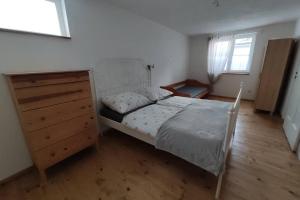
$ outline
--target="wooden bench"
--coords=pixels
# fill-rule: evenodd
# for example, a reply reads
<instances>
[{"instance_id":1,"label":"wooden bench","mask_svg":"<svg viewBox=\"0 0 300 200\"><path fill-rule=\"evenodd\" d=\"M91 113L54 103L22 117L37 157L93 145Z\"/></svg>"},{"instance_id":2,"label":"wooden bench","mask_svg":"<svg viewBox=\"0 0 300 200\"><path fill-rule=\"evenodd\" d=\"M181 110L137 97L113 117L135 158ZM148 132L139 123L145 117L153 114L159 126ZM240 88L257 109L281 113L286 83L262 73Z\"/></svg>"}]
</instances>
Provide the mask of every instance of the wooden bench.
<instances>
[{"instance_id":1,"label":"wooden bench","mask_svg":"<svg viewBox=\"0 0 300 200\"><path fill-rule=\"evenodd\" d=\"M207 84L202 83L196 80L188 79L187 80L176 83L171 84L166 86L161 86L161 88L168 90L174 93L174 96L180 96L194 98L202 98L206 97L209 93L209 85Z\"/></svg>"}]
</instances>

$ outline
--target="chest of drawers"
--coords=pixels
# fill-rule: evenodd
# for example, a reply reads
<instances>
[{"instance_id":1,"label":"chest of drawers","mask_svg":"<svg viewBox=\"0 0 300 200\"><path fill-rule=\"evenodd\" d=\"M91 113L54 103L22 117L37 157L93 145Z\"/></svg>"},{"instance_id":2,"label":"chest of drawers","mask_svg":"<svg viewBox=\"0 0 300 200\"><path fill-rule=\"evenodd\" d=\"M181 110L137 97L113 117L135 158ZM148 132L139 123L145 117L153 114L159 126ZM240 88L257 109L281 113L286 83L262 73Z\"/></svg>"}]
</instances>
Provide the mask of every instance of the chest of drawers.
<instances>
[{"instance_id":1,"label":"chest of drawers","mask_svg":"<svg viewBox=\"0 0 300 200\"><path fill-rule=\"evenodd\" d=\"M96 144L98 140L97 133L97 124L95 108L93 100L93 96L91 90L90 74L87 69L86 71L51 72L47 73L12 74L6 75L11 92L19 117L25 138L33 160L39 171L43 182L47 181L45 170L49 167L91 145Z\"/></svg>"}]
</instances>

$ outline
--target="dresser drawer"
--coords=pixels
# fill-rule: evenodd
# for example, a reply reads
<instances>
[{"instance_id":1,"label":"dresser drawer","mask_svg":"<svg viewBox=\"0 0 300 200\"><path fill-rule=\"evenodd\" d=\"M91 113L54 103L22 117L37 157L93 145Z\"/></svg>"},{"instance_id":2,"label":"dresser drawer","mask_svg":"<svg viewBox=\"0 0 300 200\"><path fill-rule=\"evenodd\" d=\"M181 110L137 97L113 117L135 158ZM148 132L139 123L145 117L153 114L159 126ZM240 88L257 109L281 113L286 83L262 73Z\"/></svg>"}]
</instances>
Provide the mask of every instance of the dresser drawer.
<instances>
[{"instance_id":1,"label":"dresser drawer","mask_svg":"<svg viewBox=\"0 0 300 200\"><path fill-rule=\"evenodd\" d=\"M87 99L76 100L69 102L56 105L37 109L24 112L21 113L23 120L24 129L30 132L39 129L47 127L51 125L54 125L63 121L65 121L86 114L95 112L94 111L92 101L90 98L85 98Z\"/></svg>"},{"instance_id":2,"label":"dresser drawer","mask_svg":"<svg viewBox=\"0 0 300 200\"><path fill-rule=\"evenodd\" d=\"M96 129L97 125L96 124L96 120L93 113L89 114L87 114L70 120L64 121L58 124L52 126L28 133L28 136L31 148L34 151L44 148L48 146L56 143L73 135L75 135L83 131L93 129L91 128Z\"/></svg>"},{"instance_id":3,"label":"dresser drawer","mask_svg":"<svg viewBox=\"0 0 300 200\"><path fill-rule=\"evenodd\" d=\"M74 100L90 97L90 85L89 81L82 81L84 82L67 83L63 84L51 85L37 87L23 88L15 90L17 100L21 110L24 111L54 105L61 103L68 102Z\"/></svg>"},{"instance_id":4,"label":"dresser drawer","mask_svg":"<svg viewBox=\"0 0 300 200\"><path fill-rule=\"evenodd\" d=\"M34 155L36 163L38 167L44 169L58 162L75 153L76 153L90 145L94 143L97 138L96 130L93 127L92 129L88 129L78 134L64 140L60 141L60 142L53 145L47 147L39 151L34 152Z\"/></svg>"},{"instance_id":5,"label":"dresser drawer","mask_svg":"<svg viewBox=\"0 0 300 200\"><path fill-rule=\"evenodd\" d=\"M11 77L12 84L15 89L22 88L40 86L56 84L64 83L68 83L81 81L85 81L89 80L89 74L86 70L81 72L63 72L57 73L39 74L15 75Z\"/></svg>"}]
</instances>

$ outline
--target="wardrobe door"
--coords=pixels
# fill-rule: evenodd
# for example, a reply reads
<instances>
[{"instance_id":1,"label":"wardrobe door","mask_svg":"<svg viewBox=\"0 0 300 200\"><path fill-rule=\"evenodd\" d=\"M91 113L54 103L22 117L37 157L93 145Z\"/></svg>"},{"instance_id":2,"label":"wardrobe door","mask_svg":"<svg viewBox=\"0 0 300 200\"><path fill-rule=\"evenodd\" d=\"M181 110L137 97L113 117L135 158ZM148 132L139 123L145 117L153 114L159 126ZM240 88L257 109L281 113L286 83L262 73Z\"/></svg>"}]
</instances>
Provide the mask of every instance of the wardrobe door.
<instances>
[{"instance_id":1,"label":"wardrobe door","mask_svg":"<svg viewBox=\"0 0 300 200\"><path fill-rule=\"evenodd\" d=\"M260 83L255 103L255 108L259 110L274 112L275 110L282 83L287 67L290 54L293 44L293 39L279 39L275 40L269 40L266 53L262 71L260 78Z\"/></svg>"}]
</instances>

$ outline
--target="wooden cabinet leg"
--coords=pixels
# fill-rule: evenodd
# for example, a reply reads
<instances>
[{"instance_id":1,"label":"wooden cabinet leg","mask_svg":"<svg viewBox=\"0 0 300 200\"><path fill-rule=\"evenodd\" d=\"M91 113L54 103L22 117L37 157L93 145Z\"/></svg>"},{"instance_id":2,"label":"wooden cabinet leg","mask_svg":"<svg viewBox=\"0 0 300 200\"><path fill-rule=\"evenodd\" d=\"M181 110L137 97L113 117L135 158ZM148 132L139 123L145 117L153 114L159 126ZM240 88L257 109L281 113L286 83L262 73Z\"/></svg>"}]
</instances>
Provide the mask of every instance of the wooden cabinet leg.
<instances>
[{"instance_id":1,"label":"wooden cabinet leg","mask_svg":"<svg viewBox=\"0 0 300 200\"><path fill-rule=\"evenodd\" d=\"M40 183L41 187L43 187L44 188L47 184L47 180L46 169L40 169L39 167L38 172L39 170L40 179Z\"/></svg>"},{"instance_id":2,"label":"wooden cabinet leg","mask_svg":"<svg viewBox=\"0 0 300 200\"><path fill-rule=\"evenodd\" d=\"M98 153L100 153L100 146L99 141L99 137L97 137L95 143L95 147Z\"/></svg>"}]
</instances>

